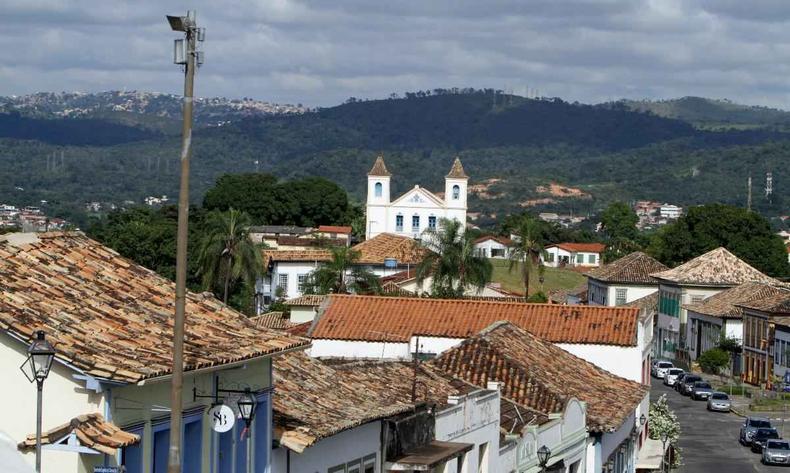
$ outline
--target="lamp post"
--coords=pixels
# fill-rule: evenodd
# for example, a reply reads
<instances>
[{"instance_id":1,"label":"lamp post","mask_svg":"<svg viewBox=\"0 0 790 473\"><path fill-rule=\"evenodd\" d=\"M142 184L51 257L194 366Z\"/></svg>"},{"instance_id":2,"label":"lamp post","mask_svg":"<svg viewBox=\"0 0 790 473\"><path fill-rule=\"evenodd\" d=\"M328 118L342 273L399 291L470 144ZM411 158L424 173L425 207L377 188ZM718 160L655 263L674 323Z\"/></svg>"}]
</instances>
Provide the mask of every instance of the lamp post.
<instances>
[{"instance_id":1,"label":"lamp post","mask_svg":"<svg viewBox=\"0 0 790 473\"><path fill-rule=\"evenodd\" d=\"M537 454L540 467L541 468L541 472L545 472L545 468L548 461L551 456L551 451L545 444L538 449Z\"/></svg>"},{"instance_id":2,"label":"lamp post","mask_svg":"<svg viewBox=\"0 0 790 473\"><path fill-rule=\"evenodd\" d=\"M186 284L189 191L189 163L191 154L194 75L196 67L203 63L203 53L197 50L197 42L204 39L205 30L197 27L194 12L187 12L186 16L167 16L171 30L185 33L185 39L176 39L174 46L174 63L185 66L183 110L182 144L180 157L181 167L178 213L176 258L176 284L173 344L173 369L171 391L170 443L168 462L168 473L180 473L181 469L182 388L183 382L183 351Z\"/></svg>"},{"instance_id":3,"label":"lamp post","mask_svg":"<svg viewBox=\"0 0 790 473\"><path fill-rule=\"evenodd\" d=\"M36 445L36 472L41 473L41 467L42 405L43 384L48 376L54 358L55 352L51 344L46 340L44 331L39 330L35 334L35 338L29 347L28 352L28 357L20 368L31 383L36 381L37 391Z\"/></svg>"},{"instance_id":4,"label":"lamp post","mask_svg":"<svg viewBox=\"0 0 790 473\"><path fill-rule=\"evenodd\" d=\"M669 437L668 433L664 432L662 432L660 436L660 437L662 441L662 453L661 472L667 471L665 467L666 463L666 445L668 441Z\"/></svg>"}]
</instances>

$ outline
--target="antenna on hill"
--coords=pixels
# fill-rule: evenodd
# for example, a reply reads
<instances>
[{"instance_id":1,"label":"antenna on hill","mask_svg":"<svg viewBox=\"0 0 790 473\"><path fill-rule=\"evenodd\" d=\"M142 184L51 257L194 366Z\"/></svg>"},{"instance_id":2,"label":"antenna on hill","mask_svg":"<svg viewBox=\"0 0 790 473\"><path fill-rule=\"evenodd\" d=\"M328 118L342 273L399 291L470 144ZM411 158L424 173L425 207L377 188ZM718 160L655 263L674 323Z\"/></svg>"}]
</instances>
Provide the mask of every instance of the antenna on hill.
<instances>
[{"instance_id":1,"label":"antenna on hill","mask_svg":"<svg viewBox=\"0 0 790 473\"><path fill-rule=\"evenodd\" d=\"M752 178L750 175L747 179L747 210L751 212L752 202Z\"/></svg>"}]
</instances>

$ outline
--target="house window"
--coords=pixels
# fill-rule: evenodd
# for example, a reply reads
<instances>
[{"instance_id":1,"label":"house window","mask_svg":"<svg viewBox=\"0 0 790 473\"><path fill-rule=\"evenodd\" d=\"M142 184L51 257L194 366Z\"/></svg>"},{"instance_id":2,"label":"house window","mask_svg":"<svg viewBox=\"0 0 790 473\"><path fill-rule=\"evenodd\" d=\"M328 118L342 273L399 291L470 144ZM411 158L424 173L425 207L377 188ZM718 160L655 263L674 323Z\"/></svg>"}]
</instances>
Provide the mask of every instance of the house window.
<instances>
[{"instance_id":1,"label":"house window","mask_svg":"<svg viewBox=\"0 0 790 473\"><path fill-rule=\"evenodd\" d=\"M420 216L415 214L412 218L412 232L419 232L420 226Z\"/></svg>"},{"instance_id":2,"label":"house window","mask_svg":"<svg viewBox=\"0 0 790 473\"><path fill-rule=\"evenodd\" d=\"M383 187L382 183L378 182L376 182L374 187L375 191L375 197L382 197L383 191Z\"/></svg>"},{"instance_id":3,"label":"house window","mask_svg":"<svg viewBox=\"0 0 790 473\"><path fill-rule=\"evenodd\" d=\"M436 224L437 220L435 216L429 216L428 221L428 228L432 230L436 230Z\"/></svg>"},{"instance_id":4,"label":"house window","mask_svg":"<svg viewBox=\"0 0 790 473\"><path fill-rule=\"evenodd\" d=\"M346 464L347 472L348 473L361 473L361 460L355 460Z\"/></svg>"},{"instance_id":5,"label":"house window","mask_svg":"<svg viewBox=\"0 0 790 473\"><path fill-rule=\"evenodd\" d=\"M143 456L142 447L143 441L142 437L144 428L140 427L136 429L125 429L129 432L140 436L141 440L136 444L124 448L122 452L122 458L121 462L127 473L143 473Z\"/></svg>"},{"instance_id":6,"label":"house window","mask_svg":"<svg viewBox=\"0 0 790 473\"><path fill-rule=\"evenodd\" d=\"M544 254L544 258L546 262L550 262L550 263L554 262L555 257L554 253L550 252L545 252Z\"/></svg>"},{"instance_id":7,"label":"house window","mask_svg":"<svg viewBox=\"0 0 790 473\"><path fill-rule=\"evenodd\" d=\"M584 255L580 253L576 255L576 263L579 264L583 264L584 262Z\"/></svg>"},{"instance_id":8,"label":"house window","mask_svg":"<svg viewBox=\"0 0 790 473\"><path fill-rule=\"evenodd\" d=\"M616 290L616 298L615 305L622 305L626 303L627 299L627 289L625 288L619 288L617 289Z\"/></svg>"},{"instance_id":9,"label":"house window","mask_svg":"<svg viewBox=\"0 0 790 473\"><path fill-rule=\"evenodd\" d=\"M376 457L374 453L363 458L363 473L375 473Z\"/></svg>"},{"instance_id":10,"label":"house window","mask_svg":"<svg viewBox=\"0 0 790 473\"><path fill-rule=\"evenodd\" d=\"M278 277L278 288L280 288L287 291L288 285L288 274L279 274Z\"/></svg>"},{"instance_id":11,"label":"house window","mask_svg":"<svg viewBox=\"0 0 790 473\"><path fill-rule=\"evenodd\" d=\"M170 437L169 421L162 421L152 427L153 432L153 467L152 469L153 473L166 473L168 466L168 457Z\"/></svg>"},{"instance_id":12,"label":"house window","mask_svg":"<svg viewBox=\"0 0 790 473\"><path fill-rule=\"evenodd\" d=\"M496 248L492 248L491 251L491 256L495 258L504 258L505 254L505 250L504 249Z\"/></svg>"},{"instance_id":13,"label":"house window","mask_svg":"<svg viewBox=\"0 0 790 473\"><path fill-rule=\"evenodd\" d=\"M452 188L452 199L454 200L458 200L460 196L460 186L458 185L454 185Z\"/></svg>"},{"instance_id":14,"label":"house window","mask_svg":"<svg viewBox=\"0 0 790 473\"><path fill-rule=\"evenodd\" d=\"M403 232L403 220L404 220L402 215L397 215L396 218L396 231L399 232Z\"/></svg>"},{"instance_id":15,"label":"house window","mask_svg":"<svg viewBox=\"0 0 790 473\"><path fill-rule=\"evenodd\" d=\"M596 264L596 254L589 254L588 257L588 263L591 264Z\"/></svg>"},{"instance_id":16,"label":"house window","mask_svg":"<svg viewBox=\"0 0 790 473\"><path fill-rule=\"evenodd\" d=\"M339 465L334 467L329 468L327 471L329 473L346 473L346 468L344 463L343 465Z\"/></svg>"},{"instance_id":17,"label":"house window","mask_svg":"<svg viewBox=\"0 0 790 473\"><path fill-rule=\"evenodd\" d=\"M300 274L297 276L298 282L298 287L300 292L302 292L305 290L305 286L307 282L307 279L308 275L306 274Z\"/></svg>"}]
</instances>

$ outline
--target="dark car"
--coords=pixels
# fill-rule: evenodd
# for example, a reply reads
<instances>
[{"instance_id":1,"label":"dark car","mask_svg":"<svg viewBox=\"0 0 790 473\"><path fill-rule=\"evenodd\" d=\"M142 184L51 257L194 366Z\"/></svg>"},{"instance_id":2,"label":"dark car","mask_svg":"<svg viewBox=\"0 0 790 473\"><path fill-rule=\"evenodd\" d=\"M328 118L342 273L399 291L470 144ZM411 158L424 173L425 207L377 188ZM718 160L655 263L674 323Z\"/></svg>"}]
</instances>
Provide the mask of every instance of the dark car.
<instances>
[{"instance_id":1,"label":"dark car","mask_svg":"<svg viewBox=\"0 0 790 473\"><path fill-rule=\"evenodd\" d=\"M690 396L693 391L694 383L702 381L702 377L695 375L688 375L683 378L680 389L680 393L686 396Z\"/></svg>"},{"instance_id":2,"label":"dark car","mask_svg":"<svg viewBox=\"0 0 790 473\"><path fill-rule=\"evenodd\" d=\"M707 400L714 391L711 385L707 382L699 381L694 383L691 391L691 395L692 399L697 400Z\"/></svg>"},{"instance_id":3,"label":"dark car","mask_svg":"<svg viewBox=\"0 0 790 473\"><path fill-rule=\"evenodd\" d=\"M751 447L752 452L757 453L762 453L764 447L765 447L768 440L775 440L780 438L779 434L775 428L761 428L756 430L752 438Z\"/></svg>"},{"instance_id":4,"label":"dark car","mask_svg":"<svg viewBox=\"0 0 790 473\"><path fill-rule=\"evenodd\" d=\"M676 379L674 385L672 386L675 391L680 392L680 388L685 377L691 375L690 373L684 372L680 374L679 374Z\"/></svg>"},{"instance_id":5,"label":"dark car","mask_svg":"<svg viewBox=\"0 0 790 473\"><path fill-rule=\"evenodd\" d=\"M742 444L747 445L751 443L754 433L761 428L771 428L771 424L768 419L756 417L748 417L744 422L740 430L739 440Z\"/></svg>"}]
</instances>

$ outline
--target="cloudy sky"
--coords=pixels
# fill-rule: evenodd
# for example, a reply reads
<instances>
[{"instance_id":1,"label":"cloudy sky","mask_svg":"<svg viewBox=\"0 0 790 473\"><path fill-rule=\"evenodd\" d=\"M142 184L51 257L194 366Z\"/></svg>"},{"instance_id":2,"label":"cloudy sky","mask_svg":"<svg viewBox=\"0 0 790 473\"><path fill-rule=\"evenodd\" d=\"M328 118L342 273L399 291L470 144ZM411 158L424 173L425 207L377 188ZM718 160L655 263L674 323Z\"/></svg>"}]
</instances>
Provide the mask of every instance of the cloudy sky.
<instances>
[{"instance_id":1,"label":"cloudy sky","mask_svg":"<svg viewBox=\"0 0 790 473\"><path fill-rule=\"evenodd\" d=\"M619 98L667 98L697 95L790 109L790 2L786 0L465 0L195 0L191 2L143 0L1 0L0 5L0 95L17 95L39 91L92 91L130 89L179 93L182 79L177 67L171 64L173 34L163 16L197 9L199 24L207 28L206 63L199 73L196 92L200 96L250 97L278 102L331 105L350 97L387 97L390 93L442 87L489 87L592 103Z\"/></svg>"}]
</instances>

